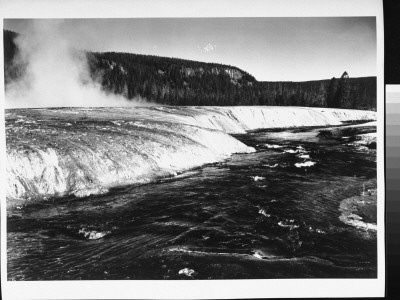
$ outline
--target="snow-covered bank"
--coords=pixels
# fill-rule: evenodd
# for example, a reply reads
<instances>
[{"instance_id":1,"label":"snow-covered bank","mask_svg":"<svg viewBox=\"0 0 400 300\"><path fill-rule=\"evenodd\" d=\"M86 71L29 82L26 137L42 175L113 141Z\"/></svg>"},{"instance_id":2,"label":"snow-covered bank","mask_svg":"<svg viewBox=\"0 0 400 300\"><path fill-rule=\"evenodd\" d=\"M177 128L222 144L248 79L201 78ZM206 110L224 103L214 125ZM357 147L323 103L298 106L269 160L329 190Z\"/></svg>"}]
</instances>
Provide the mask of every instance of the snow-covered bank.
<instances>
[{"instance_id":1,"label":"snow-covered bank","mask_svg":"<svg viewBox=\"0 0 400 300\"><path fill-rule=\"evenodd\" d=\"M109 188L124 185L146 183L163 176L173 175L184 170L225 159L234 153L255 151L226 133L243 133L248 130L283 127L338 125L343 121L375 120L375 112L310 108L286 107L147 107L145 108L84 108L52 109L19 109L6 111L7 149L7 198L13 199L39 198L72 194L82 196L107 192Z\"/></svg>"}]
</instances>

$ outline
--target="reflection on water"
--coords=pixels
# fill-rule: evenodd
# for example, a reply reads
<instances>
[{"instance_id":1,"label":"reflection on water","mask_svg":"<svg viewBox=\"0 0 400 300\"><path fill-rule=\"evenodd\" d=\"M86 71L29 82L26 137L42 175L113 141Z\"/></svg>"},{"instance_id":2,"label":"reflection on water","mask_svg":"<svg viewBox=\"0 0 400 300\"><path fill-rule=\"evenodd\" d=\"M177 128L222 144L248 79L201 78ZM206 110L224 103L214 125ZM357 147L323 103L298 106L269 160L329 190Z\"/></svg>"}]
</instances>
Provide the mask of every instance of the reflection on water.
<instances>
[{"instance_id":1,"label":"reflection on water","mask_svg":"<svg viewBox=\"0 0 400 300\"><path fill-rule=\"evenodd\" d=\"M10 211L8 219L8 275L10 280L109 279L194 279L245 278L312 278L376 277L376 231L349 225L341 221L340 203L345 199L361 195L364 189L376 189L376 158L374 150L362 151L347 145L319 139L315 130L273 132L262 131L236 137L248 145L257 148L257 153L235 155L225 162L206 166L146 185L115 189L104 195L76 198L53 199Z\"/></svg>"}]
</instances>

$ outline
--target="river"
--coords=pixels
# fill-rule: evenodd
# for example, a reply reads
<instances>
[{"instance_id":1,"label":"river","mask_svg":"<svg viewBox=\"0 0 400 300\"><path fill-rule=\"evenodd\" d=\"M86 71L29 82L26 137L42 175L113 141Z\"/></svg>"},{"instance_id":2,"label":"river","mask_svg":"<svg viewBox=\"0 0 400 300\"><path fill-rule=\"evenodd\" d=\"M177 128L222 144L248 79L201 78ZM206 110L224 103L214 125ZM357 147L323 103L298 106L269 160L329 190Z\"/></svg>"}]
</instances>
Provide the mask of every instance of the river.
<instances>
[{"instance_id":1,"label":"river","mask_svg":"<svg viewBox=\"0 0 400 300\"><path fill-rule=\"evenodd\" d=\"M233 136L237 139L257 150L253 153L235 154L222 162L214 163L162 178L152 183L110 189L108 193L83 197L68 196L48 199L8 209L7 230L8 280L45 280L108 279L112 280L157 279L338 278L377 278L377 252L376 229L344 222L348 207L343 208L343 201L364 195L376 189L376 150L358 146L336 139L329 139L319 136L320 128L262 130ZM358 214L360 224L376 224L376 206ZM373 199L370 193L365 199Z\"/></svg>"}]
</instances>

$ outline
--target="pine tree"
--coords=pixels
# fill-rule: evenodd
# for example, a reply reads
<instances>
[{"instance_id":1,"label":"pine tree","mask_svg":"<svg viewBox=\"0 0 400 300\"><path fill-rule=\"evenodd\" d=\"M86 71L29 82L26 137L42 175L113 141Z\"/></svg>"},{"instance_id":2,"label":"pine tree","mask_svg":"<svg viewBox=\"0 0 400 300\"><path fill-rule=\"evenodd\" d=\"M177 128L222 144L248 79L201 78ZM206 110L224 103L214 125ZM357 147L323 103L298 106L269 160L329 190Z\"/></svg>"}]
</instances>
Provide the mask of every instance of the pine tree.
<instances>
[{"instance_id":1,"label":"pine tree","mask_svg":"<svg viewBox=\"0 0 400 300\"><path fill-rule=\"evenodd\" d=\"M348 73L345 71L342 75L339 82L338 88L335 95L334 106L336 108L350 108L351 106L350 99L350 95L349 78Z\"/></svg>"},{"instance_id":2,"label":"pine tree","mask_svg":"<svg viewBox=\"0 0 400 300\"><path fill-rule=\"evenodd\" d=\"M333 77L330 81L328 88L327 97L327 106L331 108L336 107L335 98L335 96L337 91L338 85L337 81L335 77Z\"/></svg>"}]
</instances>

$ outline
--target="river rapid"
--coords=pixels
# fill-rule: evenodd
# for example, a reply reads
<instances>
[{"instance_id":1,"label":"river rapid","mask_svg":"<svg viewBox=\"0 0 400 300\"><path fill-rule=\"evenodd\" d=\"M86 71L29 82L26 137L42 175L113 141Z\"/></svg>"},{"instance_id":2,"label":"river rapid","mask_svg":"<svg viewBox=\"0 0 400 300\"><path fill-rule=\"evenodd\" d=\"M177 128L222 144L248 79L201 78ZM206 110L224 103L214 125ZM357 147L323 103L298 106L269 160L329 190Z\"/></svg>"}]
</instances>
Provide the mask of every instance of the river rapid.
<instances>
[{"instance_id":1,"label":"river rapid","mask_svg":"<svg viewBox=\"0 0 400 300\"><path fill-rule=\"evenodd\" d=\"M196 279L301 278L377 278L376 209L376 149L349 142L345 137L320 134L338 127L321 128L307 127L292 129L277 128L233 135L236 139L255 151L235 154L216 162L159 177L155 182L112 187L102 194L77 197L71 193L60 197L48 197L21 205L9 206L7 213L7 264L9 280L89 280L107 279L118 280L141 279ZM356 211L356 202L365 205L364 209Z\"/></svg>"}]
</instances>

